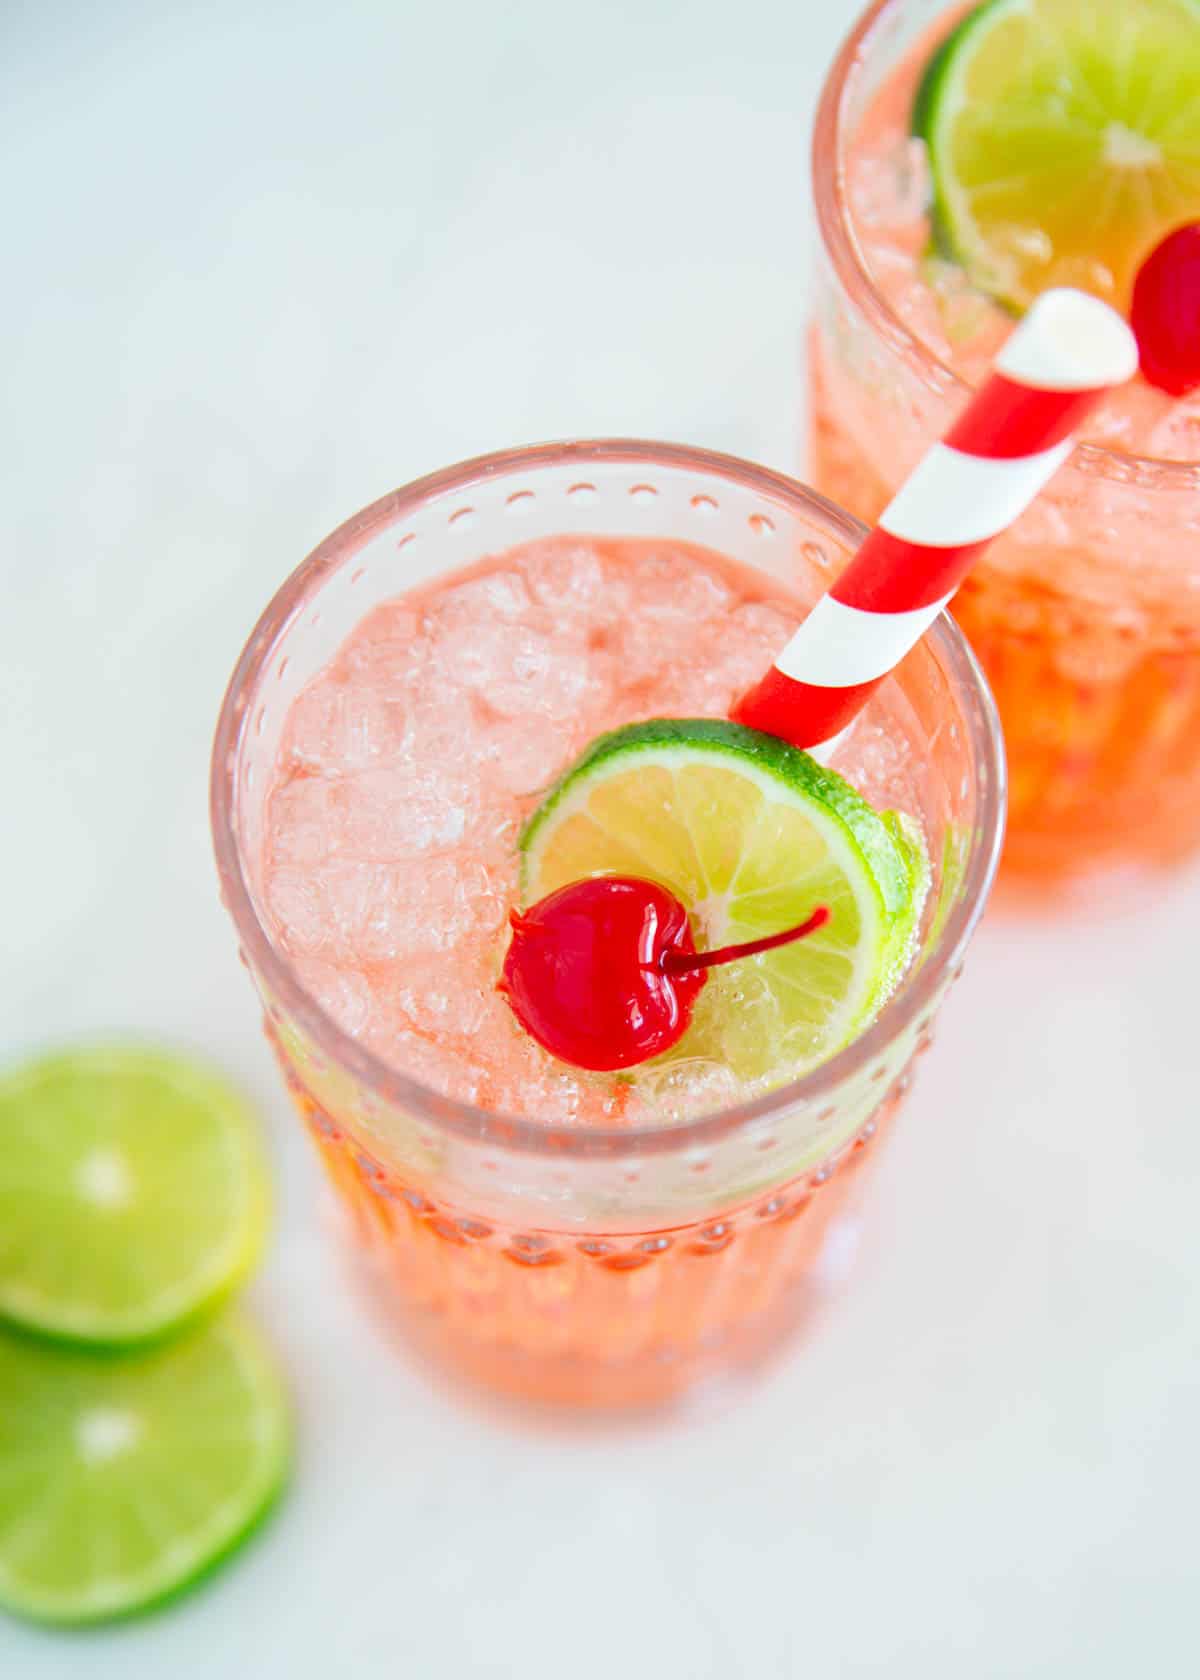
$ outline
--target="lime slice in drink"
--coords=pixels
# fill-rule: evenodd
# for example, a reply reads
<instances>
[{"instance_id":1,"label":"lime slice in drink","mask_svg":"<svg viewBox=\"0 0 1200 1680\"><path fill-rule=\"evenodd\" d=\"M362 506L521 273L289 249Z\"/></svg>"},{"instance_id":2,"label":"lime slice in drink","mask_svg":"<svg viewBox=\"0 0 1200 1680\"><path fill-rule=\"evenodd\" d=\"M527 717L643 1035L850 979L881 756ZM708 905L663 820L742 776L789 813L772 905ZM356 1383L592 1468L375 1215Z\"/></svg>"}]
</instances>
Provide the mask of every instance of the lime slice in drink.
<instances>
[{"instance_id":1,"label":"lime slice in drink","mask_svg":"<svg viewBox=\"0 0 1200 1680\"><path fill-rule=\"evenodd\" d=\"M905 813L890 811L882 813L882 821L887 826L905 866L908 884L908 893L903 909L893 918L889 946L890 977L893 984L903 976L913 956L923 911L930 890L932 875L928 854L919 828L914 819Z\"/></svg>"},{"instance_id":2,"label":"lime slice in drink","mask_svg":"<svg viewBox=\"0 0 1200 1680\"><path fill-rule=\"evenodd\" d=\"M97 1047L51 1055L16 1069L0 1079L0 1315L43 1335L118 1346L157 1337L214 1303L246 1275L260 1250L266 1224L266 1182L254 1122L241 1098L213 1073L174 1056L141 1048Z\"/></svg>"},{"instance_id":3,"label":"lime slice in drink","mask_svg":"<svg viewBox=\"0 0 1200 1680\"><path fill-rule=\"evenodd\" d=\"M83 1623L127 1615L177 1593L229 1553L254 1527L282 1485L289 1449L288 1411L279 1379L257 1337L243 1324L222 1321L168 1344L118 1357L0 1334L0 1605L47 1623Z\"/></svg>"},{"instance_id":4,"label":"lime slice in drink","mask_svg":"<svg viewBox=\"0 0 1200 1680\"><path fill-rule=\"evenodd\" d=\"M734 724L708 721L652 721L602 736L564 776L529 822L522 838L524 900L531 903L571 881L608 872L638 876L665 886L689 908L699 949L741 942L800 923L821 903L832 911L826 927L800 942L711 971L689 1028L670 1056L717 1058L745 1079L788 1075L837 1051L863 1027L891 991L915 929L913 870L895 830L840 777L780 740Z\"/></svg>"},{"instance_id":5,"label":"lime slice in drink","mask_svg":"<svg viewBox=\"0 0 1200 1680\"><path fill-rule=\"evenodd\" d=\"M1046 287L1074 284L1126 309L1138 265L1169 230L1200 215L1200 9L1195 0L990 0L962 20L931 60L918 90L912 129L926 141L933 181L935 230L944 251L962 264L975 284L1011 307L1023 310Z\"/></svg>"}]
</instances>

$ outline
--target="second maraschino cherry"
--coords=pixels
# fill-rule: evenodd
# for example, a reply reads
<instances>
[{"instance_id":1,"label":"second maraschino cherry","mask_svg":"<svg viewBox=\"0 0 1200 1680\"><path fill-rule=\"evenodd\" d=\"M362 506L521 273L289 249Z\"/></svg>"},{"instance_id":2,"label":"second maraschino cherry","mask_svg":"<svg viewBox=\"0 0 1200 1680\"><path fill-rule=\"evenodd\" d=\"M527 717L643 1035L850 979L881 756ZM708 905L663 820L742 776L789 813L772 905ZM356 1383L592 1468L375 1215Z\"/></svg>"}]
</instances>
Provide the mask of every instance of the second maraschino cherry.
<instances>
[{"instance_id":1,"label":"second maraschino cherry","mask_svg":"<svg viewBox=\"0 0 1200 1680\"><path fill-rule=\"evenodd\" d=\"M1172 395L1182 396L1200 387L1200 223L1191 223L1176 229L1158 244L1142 264L1134 285L1130 322L1138 342L1141 370L1146 380Z\"/></svg>"},{"instance_id":2,"label":"second maraschino cherry","mask_svg":"<svg viewBox=\"0 0 1200 1680\"><path fill-rule=\"evenodd\" d=\"M638 1064L671 1048L686 1030L708 970L803 938L828 922L829 910L821 906L799 925L762 938L705 952L697 952L685 905L664 888L638 877L613 875L583 879L561 887L525 911L511 913L512 937L499 986L523 1028L557 1058L592 1071L612 1071Z\"/></svg>"}]
</instances>

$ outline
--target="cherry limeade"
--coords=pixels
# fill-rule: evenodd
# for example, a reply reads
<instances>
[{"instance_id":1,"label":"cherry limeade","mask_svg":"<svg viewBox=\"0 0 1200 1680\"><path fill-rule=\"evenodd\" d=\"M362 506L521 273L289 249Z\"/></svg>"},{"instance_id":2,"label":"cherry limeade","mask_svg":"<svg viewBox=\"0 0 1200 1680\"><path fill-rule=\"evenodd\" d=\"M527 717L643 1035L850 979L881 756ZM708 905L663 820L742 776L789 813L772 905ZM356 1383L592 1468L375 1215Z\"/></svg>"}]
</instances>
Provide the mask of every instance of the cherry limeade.
<instances>
[{"instance_id":1,"label":"cherry limeade","mask_svg":"<svg viewBox=\"0 0 1200 1680\"><path fill-rule=\"evenodd\" d=\"M1010 861L1021 869L1058 873L1128 856L1170 858L1200 842L1200 582L1192 556L1200 541L1200 392L1176 399L1139 378L1112 394L1089 423L1084 437L1109 451L1072 464L984 557L957 595L952 609L979 654L1001 710L1010 762ZM866 272L850 279L848 258L821 274L811 345L812 477L820 489L868 521L876 518L900 483L966 400L933 360L977 386L1013 324L1011 315L971 285L958 265L931 253L929 172L923 142L908 133L914 95L930 56L965 8L953 7L890 70L842 137L818 136L816 187L826 224L849 232ZM859 292L873 291L923 348L902 358L857 305ZM841 196L831 182L838 155L844 159ZM1084 266L1073 282L1087 289L1096 278Z\"/></svg>"},{"instance_id":2,"label":"cherry limeade","mask_svg":"<svg viewBox=\"0 0 1200 1680\"><path fill-rule=\"evenodd\" d=\"M765 670L804 613L776 581L699 547L662 541L563 537L535 542L374 608L290 706L266 806L264 894L275 937L307 989L351 1036L428 1087L484 1109L584 1127L676 1122L754 1094L718 1063L687 1058L610 1075L582 1073L554 1059L520 1029L497 989L509 911L518 901L518 832L547 787L600 732L647 717L725 716L732 701ZM731 1226L701 1221L620 1251L602 1235L555 1245L523 1237L505 1252L472 1241L472 1219L445 1220L419 1195L397 1200L378 1194L382 1165L322 1116L294 1072L290 1081L365 1238L394 1255L402 1224L404 1293L449 1314L487 1315L477 1373L490 1380L488 1345L553 1350L569 1312L572 1343L597 1358L624 1359L613 1395L589 1378L588 1398L634 1400L658 1392L674 1327L719 1339L821 1251L843 1193L831 1183L811 1211L811 1189L772 1199L730 1248ZM874 803L920 814L916 767L868 708L832 763ZM554 1390L542 1368L529 1381L540 1395ZM661 1297L647 1334L647 1289Z\"/></svg>"}]
</instances>

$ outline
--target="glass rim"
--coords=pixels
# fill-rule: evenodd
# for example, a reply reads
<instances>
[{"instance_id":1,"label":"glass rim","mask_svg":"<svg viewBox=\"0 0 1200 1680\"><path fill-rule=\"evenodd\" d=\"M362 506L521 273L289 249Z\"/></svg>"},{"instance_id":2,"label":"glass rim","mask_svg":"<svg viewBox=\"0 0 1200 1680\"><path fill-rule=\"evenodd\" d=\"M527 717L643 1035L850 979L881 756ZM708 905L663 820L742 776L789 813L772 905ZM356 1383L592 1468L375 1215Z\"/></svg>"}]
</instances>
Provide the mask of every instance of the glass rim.
<instances>
[{"instance_id":1,"label":"glass rim","mask_svg":"<svg viewBox=\"0 0 1200 1680\"><path fill-rule=\"evenodd\" d=\"M849 80L870 46L870 38L881 18L904 0L872 0L845 38L827 74L820 93L811 144L811 181L819 235L834 271L854 303L884 340L930 375L942 389L967 395L976 389L908 327L877 287L855 238L840 158L849 136L844 121ZM1195 487L1200 473L1200 461L1156 456L1080 440L1071 459L1096 475L1127 482L1131 470L1169 488L1173 480L1185 488ZM951 16L966 9L965 0L952 1L946 12Z\"/></svg>"},{"instance_id":2,"label":"glass rim","mask_svg":"<svg viewBox=\"0 0 1200 1680\"><path fill-rule=\"evenodd\" d=\"M390 1064L345 1031L306 990L256 910L235 826L236 786L240 749L252 715L249 700L278 642L289 629L309 589L338 563L347 538L372 529L431 497L521 469L569 463L653 464L709 473L752 489L810 520L814 517L854 549L864 539L866 526L820 494L776 471L725 454L687 446L628 439L596 439L534 445L475 457L394 490L352 516L322 541L286 579L262 613L242 650L225 693L215 731L210 780L210 818L222 899L232 917L245 959L314 1047L378 1098L433 1128L509 1150L567 1158L644 1156L718 1142L750 1124L824 1097L870 1064L898 1034L928 1011L946 975L959 967L997 870L1004 829L1006 775L1000 723L990 691L963 635L945 612L927 633L950 686L967 701L964 710L970 747L984 772L982 794L958 901L940 930L938 948L892 995L868 1029L832 1058L800 1077L757 1097L680 1123L617 1127L584 1127L485 1110L438 1092Z\"/></svg>"}]
</instances>

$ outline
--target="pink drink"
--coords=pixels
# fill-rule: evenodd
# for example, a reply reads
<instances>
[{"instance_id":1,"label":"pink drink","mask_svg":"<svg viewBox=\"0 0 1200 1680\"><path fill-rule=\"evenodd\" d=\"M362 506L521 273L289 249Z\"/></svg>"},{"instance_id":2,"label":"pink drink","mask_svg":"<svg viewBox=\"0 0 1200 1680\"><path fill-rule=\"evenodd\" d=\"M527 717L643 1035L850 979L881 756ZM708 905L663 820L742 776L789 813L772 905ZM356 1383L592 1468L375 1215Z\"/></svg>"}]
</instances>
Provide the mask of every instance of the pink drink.
<instances>
[{"instance_id":1,"label":"pink drink","mask_svg":"<svg viewBox=\"0 0 1200 1680\"><path fill-rule=\"evenodd\" d=\"M980 909L998 848L1003 779L987 699L954 631L944 620L875 698L836 761L874 801L908 810L927 836L935 874L912 972L866 1034L816 1071L780 1066L752 1087L715 1062L686 1057L623 1077L581 1074L552 1059L518 1028L495 988L517 885L516 835L542 790L599 731L651 715L719 715L766 663L860 538L859 528L788 481L736 462L661 445L567 445L471 463L378 503L332 536L281 591L251 641L227 698L214 757L214 824L223 881L286 1077L377 1270L411 1330L452 1367L508 1391L574 1403L616 1405L658 1400L769 1345L815 1299L846 1249L857 1164L900 1095Z\"/></svg>"},{"instance_id":2,"label":"pink drink","mask_svg":"<svg viewBox=\"0 0 1200 1680\"><path fill-rule=\"evenodd\" d=\"M1003 718L1011 771L1008 864L1031 876L1075 875L1100 863L1171 860L1200 844L1200 531L1200 393L1176 400L1138 378L1111 395L1087 425L1087 441L1028 512L992 546L961 589L952 608L984 665ZM929 174L923 143L908 134L913 97L930 55L966 8L933 0L879 0L860 21L825 85L814 148L814 184L823 241L811 351L812 473L820 488L867 520L874 519L931 442L943 434L1011 329L1012 317L968 282L958 265L930 253ZM1104 292L1103 275L1083 264L1074 282Z\"/></svg>"},{"instance_id":3,"label":"pink drink","mask_svg":"<svg viewBox=\"0 0 1200 1680\"><path fill-rule=\"evenodd\" d=\"M305 984L339 1024L383 1059L419 1075L443 1094L493 1109L585 1124L667 1122L744 1099L799 1071L783 1064L751 1088L718 1062L686 1058L613 1077L577 1073L546 1053L518 1027L496 988L509 910L519 905L517 833L548 787L594 737L623 724L656 717L725 717L735 699L763 673L804 614L775 581L696 546L653 541L562 537L536 542L374 609L291 706L269 797L265 889L275 935ZM905 810L920 821L920 767L869 713L859 721L833 762L874 804Z\"/></svg>"}]
</instances>

